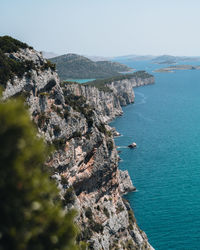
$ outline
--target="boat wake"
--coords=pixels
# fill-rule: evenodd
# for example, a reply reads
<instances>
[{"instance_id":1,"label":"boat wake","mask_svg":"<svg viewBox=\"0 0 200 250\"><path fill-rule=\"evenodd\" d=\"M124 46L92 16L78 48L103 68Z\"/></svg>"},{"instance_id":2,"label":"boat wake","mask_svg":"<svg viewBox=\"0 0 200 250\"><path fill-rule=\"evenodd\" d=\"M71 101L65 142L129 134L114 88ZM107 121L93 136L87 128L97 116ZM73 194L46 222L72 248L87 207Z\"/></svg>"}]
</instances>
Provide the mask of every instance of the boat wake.
<instances>
[{"instance_id":1,"label":"boat wake","mask_svg":"<svg viewBox=\"0 0 200 250\"><path fill-rule=\"evenodd\" d=\"M137 103L133 104L136 106L137 105L141 105L146 103L146 99L147 99L143 93L136 91L135 90L135 95L137 95L141 97L141 101Z\"/></svg>"},{"instance_id":2,"label":"boat wake","mask_svg":"<svg viewBox=\"0 0 200 250\"><path fill-rule=\"evenodd\" d=\"M154 120L150 118L146 117L140 113L138 112L133 111L133 113L140 117L140 118L150 122L154 122Z\"/></svg>"},{"instance_id":3,"label":"boat wake","mask_svg":"<svg viewBox=\"0 0 200 250\"><path fill-rule=\"evenodd\" d=\"M128 146L117 146L117 149L124 148L128 148Z\"/></svg>"}]
</instances>

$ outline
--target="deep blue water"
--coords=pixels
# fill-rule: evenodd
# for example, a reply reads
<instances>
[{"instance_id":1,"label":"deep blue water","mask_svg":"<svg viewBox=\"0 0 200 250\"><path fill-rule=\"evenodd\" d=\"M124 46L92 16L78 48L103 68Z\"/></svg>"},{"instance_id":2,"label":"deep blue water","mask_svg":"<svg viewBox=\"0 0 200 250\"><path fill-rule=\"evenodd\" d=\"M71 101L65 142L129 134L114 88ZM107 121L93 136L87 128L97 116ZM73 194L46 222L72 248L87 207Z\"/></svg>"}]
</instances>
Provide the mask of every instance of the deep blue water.
<instances>
[{"instance_id":1,"label":"deep blue water","mask_svg":"<svg viewBox=\"0 0 200 250\"><path fill-rule=\"evenodd\" d=\"M152 246L157 250L182 249L180 250L200 249L200 71L196 70L186 70L173 73L154 73L155 77L155 84L147 86L141 87L135 89L135 103L124 108L124 115L111 123L123 136L116 138L116 145L120 146L122 162L120 162L120 168L128 170L132 180L137 189L137 192L131 193L126 197L130 202L135 214L138 224L146 233ZM124 63L137 69L145 69L150 72L156 68L166 66L151 64L147 61L143 62L124 62ZM138 146L135 150L124 147L135 141Z\"/></svg>"}]
</instances>

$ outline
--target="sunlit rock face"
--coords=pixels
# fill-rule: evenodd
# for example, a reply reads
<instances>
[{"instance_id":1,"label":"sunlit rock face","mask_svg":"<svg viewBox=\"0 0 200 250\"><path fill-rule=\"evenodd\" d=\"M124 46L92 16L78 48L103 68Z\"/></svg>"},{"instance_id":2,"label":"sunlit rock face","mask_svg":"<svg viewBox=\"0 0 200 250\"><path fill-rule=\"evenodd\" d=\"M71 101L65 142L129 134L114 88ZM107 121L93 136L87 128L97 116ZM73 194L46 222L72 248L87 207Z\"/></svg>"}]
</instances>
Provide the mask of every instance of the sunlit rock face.
<instances>
[{"instance_id":1,"label":"sunlit rock face","mask_svg":"<svg viewBox=\"0 0 200 250\"><path fill-rule=\"evenodd\" d=\"M19 95L23 96L28 107L32 120L37 126L39 135L45 138L45 140L55 146L56 150L52 157L46 163L47 167L52 168L52 176L57 182L60 189L61 199L63 199L66 209L74 208L78 210L77 222L81 230L81 234L78 240L87 241L90 249L153 249L148 242L146 234L139 229L132 211L127 201L122 198L122 195L135 190L127 171L122 171L118 169L118 163L119 159L113 138L114 130L109 127L106 123L117 116L122 115L122 110L121 106L134 102L134 96L133 87L153 83L154 78L144 79L132 79L113 82L107 86L112 90L110 92L103 91L91 86L81 86L77 84L69 84L65 85L61 84L57 74L47 63L40 53L32 49L29 48L25 49L21 49L17 52L8 54L12 59L21 61L26 60L34 62L34 67L27 72L21 78L15 77L8 82L3 92L4 99Z\"/></svg>"}]
</instances>

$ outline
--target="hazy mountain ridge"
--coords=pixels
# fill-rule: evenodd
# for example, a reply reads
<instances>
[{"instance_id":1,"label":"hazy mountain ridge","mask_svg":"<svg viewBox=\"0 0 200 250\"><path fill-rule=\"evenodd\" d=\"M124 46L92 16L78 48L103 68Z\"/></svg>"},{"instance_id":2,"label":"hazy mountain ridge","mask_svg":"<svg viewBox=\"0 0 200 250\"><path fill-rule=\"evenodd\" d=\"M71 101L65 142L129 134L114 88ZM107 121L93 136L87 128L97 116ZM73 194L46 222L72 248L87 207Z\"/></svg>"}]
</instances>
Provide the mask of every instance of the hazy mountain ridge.
<instances>
[{"instance_id":1,"label":"hazy mountain ridge","mask_svg":"<svg viewBox=\"0 0 200 250\"><path fill-rule=\"evenodd\" d=\"M162 64L172 64L176 63L180 61L186 62L187 61L200 61L200 57L196 57L184 56L176 56L166 55L162 55L157 57L151 60L155 63Z\"/></svg>"},{"instance_id":2,"label":"hazy mountain ridge","mask_svg":"<svg viewBox=\"0 0 200 250\"><path fill-rule=\"evenodd\" d=\"M50 61L56 64L56 69L57 67L58 74L62 80L71 79L77 79L102 78L106 78L118 75L120 75L119 71L120 72L129 71L134 70L124 65L116 62L106 61L99 61L95 62L83 56L75 54L67 54L65 55L60 56L53 58L51 58Z\"/></svg>"}]
</instances>

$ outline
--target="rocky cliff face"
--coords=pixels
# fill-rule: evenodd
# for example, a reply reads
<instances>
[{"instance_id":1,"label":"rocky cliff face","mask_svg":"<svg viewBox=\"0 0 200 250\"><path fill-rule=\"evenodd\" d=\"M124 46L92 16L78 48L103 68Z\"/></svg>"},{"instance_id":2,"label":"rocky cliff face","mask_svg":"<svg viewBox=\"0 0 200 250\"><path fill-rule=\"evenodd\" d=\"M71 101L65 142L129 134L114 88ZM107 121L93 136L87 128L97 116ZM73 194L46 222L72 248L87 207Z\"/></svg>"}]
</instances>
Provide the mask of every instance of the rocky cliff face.
<instances>
[{"instance_id":1,"label":"rocky cliff face","mask_svg":"<svg viewBox=\"0 0 200 250\"><path fill-rule=\"evenodd\" d=\"M154 83L154 76L150 76L144 79L136 77L129 79L125 79L111 82L105 85L106 89L102 91L97 88L93 86L87 85L83 85L72 83L68 83L64 84L65 92L65 96L72 94L76 96L84 96L88 104L94 109L101 120L106 123L112 120L117 116L123 115L122 107L134 102L135 95L134 94L133 87L137 87L145 85Z\"/></svg>"},{"instance_id":2,"label":"rocky cliff face","mask_svg":"<svg viewBox=\"0 0 200 250\"><path fill-rule=\"evenodd\" d=\"M69 84L62 86L56 73L48 64L46 60L42 58L41 54L30 48L21 49L17 52L8 54L9 57L20 61L26 60L34 62L35 67L28 72L21 78L15 77L12 81L8 81L3 92L3 98L8 98L14 96L23 95L29 107L31 117L38 127L39 134L43 136L48 143L54 144L56 151L49 161L45 164L53 170L53 174L52 178L56 180L61 191L61 197L67 210L74 207L78 210L77 222L82 230L78 240L88 241L90 249L153 249L148 242L146 235L138 227L133 212L130 207L128 202L122 198L122 195L135 189L131 181L127 171L122 171L118 169L118 161L119 159L111 130L104 124L122 113L121 105L125 105L134 101L134 94L131 87L149 83L152 83L153 79L142 80L140 79L125 80L118 82L112 82L108 87L112 90L107 92L101 91L94 87L86 86L81 86L77 84Z\"/></svg>"}]
</instances>

